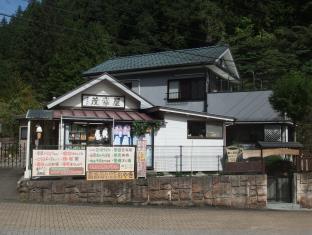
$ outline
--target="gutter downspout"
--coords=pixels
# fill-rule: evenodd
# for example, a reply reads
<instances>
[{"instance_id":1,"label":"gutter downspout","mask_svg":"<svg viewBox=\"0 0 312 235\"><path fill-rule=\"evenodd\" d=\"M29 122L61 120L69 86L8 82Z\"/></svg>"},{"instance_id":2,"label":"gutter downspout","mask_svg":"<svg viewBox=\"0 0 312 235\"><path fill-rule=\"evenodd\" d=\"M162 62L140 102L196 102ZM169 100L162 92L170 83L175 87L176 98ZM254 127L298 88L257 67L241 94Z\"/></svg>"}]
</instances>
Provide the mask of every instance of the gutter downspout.
<instances>
[{"instance_id":1,"label":"gutter downspout","mask_svg":"<svg viewBox=\"0 0 312 235\"><path fill-rule=\"evenodd\" d=\"M207 113L208 111L208 97L209 85L209 81L210 77L209 76L209 72L208 68L205 67L205 87L204 102L203 112Z\"/></svg>"}]
</instances>

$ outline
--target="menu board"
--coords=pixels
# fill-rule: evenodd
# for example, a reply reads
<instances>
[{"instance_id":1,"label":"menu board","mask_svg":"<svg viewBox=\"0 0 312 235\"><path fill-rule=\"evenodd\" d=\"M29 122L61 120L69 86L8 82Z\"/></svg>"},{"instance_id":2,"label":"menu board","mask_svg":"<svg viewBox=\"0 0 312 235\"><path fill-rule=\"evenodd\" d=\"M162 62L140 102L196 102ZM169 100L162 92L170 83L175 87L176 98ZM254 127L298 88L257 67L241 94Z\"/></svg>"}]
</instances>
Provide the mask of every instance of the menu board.
<instances>
[{"instance_id":1,"label":"menu board","mask_svg":"<svg viewBox=\"0 0 312 235\"><path fill-rule=\"evenodd\" d=\"M32 174L33 177L46 176L72 176L85 175L85 150L33 150Z\"/></svg>"},{"instance_id":2,"label":"menu board","mask_svg":"<svg viewBox=\"0 0 312 235\"><path fill-rule=\"evenodd\" d=\"M87 147L87 171L90 172L107 171L111 171L134 172L134 163L135 147Z\"/></svg>"}]
</instances>

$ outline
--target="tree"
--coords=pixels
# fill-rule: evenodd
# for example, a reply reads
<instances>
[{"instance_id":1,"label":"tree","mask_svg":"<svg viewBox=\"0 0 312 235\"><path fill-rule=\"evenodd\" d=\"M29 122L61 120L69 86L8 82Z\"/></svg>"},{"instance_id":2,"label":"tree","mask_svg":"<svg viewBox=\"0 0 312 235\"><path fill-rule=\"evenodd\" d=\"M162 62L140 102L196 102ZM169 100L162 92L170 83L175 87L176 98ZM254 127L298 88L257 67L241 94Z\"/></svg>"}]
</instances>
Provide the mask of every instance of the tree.
<instances>
[{"instance_id":1,"label":"tree","mask_svg":"<svg viewBox=\"0 0 312 235\"><path fill-rule=\"evenodd\" d=\"M276 82L276 84L273 88L273 93L271 97L270 96L270 101L274 109L275 109L281 113L281 115L286 115L292 119L296 123L306 121L308 117L312 111L312 82L311 77L308 77L303 74L299 72L292 72Z\"/></svg>"}]
</instances>

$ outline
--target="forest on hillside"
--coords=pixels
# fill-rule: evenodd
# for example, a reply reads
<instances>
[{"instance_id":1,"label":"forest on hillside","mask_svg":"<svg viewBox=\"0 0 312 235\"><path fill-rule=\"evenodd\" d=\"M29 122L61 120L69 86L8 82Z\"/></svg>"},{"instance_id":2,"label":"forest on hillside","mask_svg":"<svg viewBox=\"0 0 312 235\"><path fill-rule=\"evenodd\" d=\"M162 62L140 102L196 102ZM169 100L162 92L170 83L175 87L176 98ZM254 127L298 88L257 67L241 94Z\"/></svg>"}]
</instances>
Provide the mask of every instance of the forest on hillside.
<instances>
[{"instance_id":1,"label":"forest on hillside","mask_svg":"<svg viewBox=\"0 0 312 235\"><path fill-rule=\"evenodd\" d=\"M304 0L269 0L265 1L249 0L171 0L48 0L24 0L29 2L28 7L23 11L19 8L14 16L5 16L11 20L3 18L0 24L0 119L7 123L5 131L9 132L14 116L25 112L30 107L41 107L54 96L58 96L82 83L83 79L80 73L111 57L204 46L219 44L229 44L245 88L269 89L275 81L293 71L299 71L306 76L312 76L312 58L311 54L312 42L312 1ZM0 19L6 15L0 11Z\"/></svg>"}]
</instances>

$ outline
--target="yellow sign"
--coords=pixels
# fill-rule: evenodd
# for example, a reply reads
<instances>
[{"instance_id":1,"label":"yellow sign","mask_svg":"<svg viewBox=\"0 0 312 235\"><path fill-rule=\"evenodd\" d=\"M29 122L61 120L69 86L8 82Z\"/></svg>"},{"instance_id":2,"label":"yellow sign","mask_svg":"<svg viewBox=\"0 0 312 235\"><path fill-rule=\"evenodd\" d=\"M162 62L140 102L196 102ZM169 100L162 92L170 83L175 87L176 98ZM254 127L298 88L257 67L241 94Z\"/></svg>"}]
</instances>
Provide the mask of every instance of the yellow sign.
<instances>
[{"instance_id":1,"label":"yellow sign","mask_svg":"<svg viewBox=\"0 0 312 235\"><path fill-rule=\"evenodd\" d=\"M239 155L240 149L236 147L232 146L231 146L226 149L228 158L228 162L236 162Z\"/></svg>"},{"instance_id":2,"label":"yellow sign","mask_svg":"<svg viewBox=\"0 0 312 235\"><path fill-rule=\"evenodd\" d=\"M130 171L120 172L116 172L100 171L96 172L92 171L93 172L87 172L87 180L133 180L134 178L134 172Z\"/></svg>"}]
</instances>

